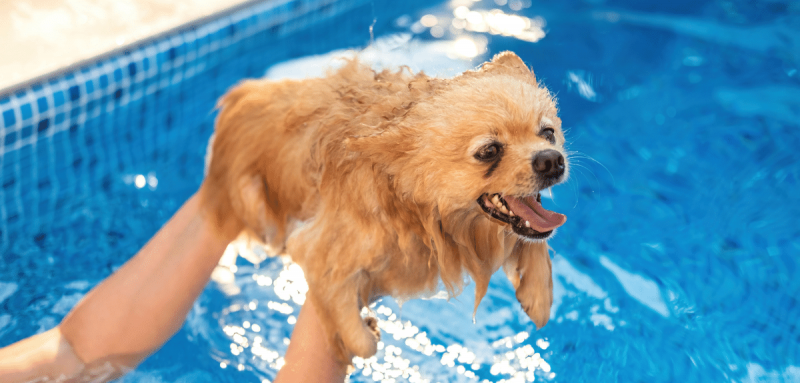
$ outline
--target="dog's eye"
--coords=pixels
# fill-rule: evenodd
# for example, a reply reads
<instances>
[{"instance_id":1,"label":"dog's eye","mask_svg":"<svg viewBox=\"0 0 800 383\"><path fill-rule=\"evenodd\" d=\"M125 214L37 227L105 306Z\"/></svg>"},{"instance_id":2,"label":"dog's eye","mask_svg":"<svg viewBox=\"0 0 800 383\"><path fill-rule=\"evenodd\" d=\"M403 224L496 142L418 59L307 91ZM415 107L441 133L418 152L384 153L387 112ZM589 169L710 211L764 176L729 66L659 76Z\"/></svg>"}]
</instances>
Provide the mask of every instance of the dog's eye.
<instances>
[{"instance_id":1,"label":"dog's eye","mask_svg":"<svg viewBox=\"0 0 800 383\"><path fill-rule=\"evenodd\" d=\"M496 142L485 146L478 151L475 155L475 158L481 161L488 162L495 160L502 152L502 145Z\"/></svg>"},{"instance_id":2,"label":"dog's eye","mask_svg":"<svg viewBox=\"0 0 800 383\"><path fill-rule=\"evenodd\" d=\"M555 132L553 128L545 128L540 131L539 136L540 136L545 139L552 144L555 144L556 141Z\"/></svg>"}]
</instances>

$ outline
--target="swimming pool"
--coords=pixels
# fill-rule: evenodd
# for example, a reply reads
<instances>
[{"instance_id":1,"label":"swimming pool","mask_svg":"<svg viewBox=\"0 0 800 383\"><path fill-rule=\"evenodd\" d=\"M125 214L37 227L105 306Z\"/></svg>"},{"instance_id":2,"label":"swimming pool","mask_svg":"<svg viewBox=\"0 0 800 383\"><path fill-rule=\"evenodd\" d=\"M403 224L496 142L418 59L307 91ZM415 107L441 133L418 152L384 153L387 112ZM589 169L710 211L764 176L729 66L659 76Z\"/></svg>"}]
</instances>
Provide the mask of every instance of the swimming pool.
<instances>
[{"instance_id":1,"label":"swimming pool","mask_svg":"<svg viewBox=\"0 0 800 383\"><path fill-rule=\"evenodd\" d=\"M544 204L570 218L552 242L555 300L551 322L538 332L518 307L511 288L503 277L494 278L473 325L471 290L454 300L413 300L401 305L387 298L376 306L385 342L375 359L362 362L350 381L622 381L800 381L800 260L800 201L795 195L800 179L800 6L795 2L767 1L657 2L574 0L556 2L521 0L422 2L296 0L259 3L157 39L48 81L19 88L0 96L2 143L0 310L0 346L54 326L89 289L134 254L201 182L205 141L212 132L214 100L240 78L267 75L274 77L302 75L330 61L329 51L367 44L372 23L377 42L367 53L380 65L405 64L434 73L451 74L474 66L500 50L513 50L532 66L538 78L556 94L576 167L570 182L554 189L554 199ZM182 331L122 382L243 382L271 380L279 367L305 288L299 268L272 257L256 265L240 257L219 273L197 302Z\"/></svg>"}]
</instances>

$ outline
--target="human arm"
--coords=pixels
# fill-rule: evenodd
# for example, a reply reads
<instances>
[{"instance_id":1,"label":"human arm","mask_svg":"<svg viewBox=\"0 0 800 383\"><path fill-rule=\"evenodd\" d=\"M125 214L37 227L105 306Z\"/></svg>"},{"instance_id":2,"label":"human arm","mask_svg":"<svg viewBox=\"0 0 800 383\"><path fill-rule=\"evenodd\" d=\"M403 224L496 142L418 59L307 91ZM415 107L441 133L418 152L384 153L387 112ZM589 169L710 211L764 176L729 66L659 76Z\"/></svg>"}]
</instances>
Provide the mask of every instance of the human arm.
<instances>
[{"instance_id":1,"label":"human arm","mask_svg":"<svg viewBox=\"0 0 800 383\"><path fill-rule=\"evenodd\" d=\"M0 349L0 382L10 383L35 381L41 378L104 376L100 381L110 380L132 369L169 339L181 326L193 303L202 291L231 238L222 238L202 213L196 196L192 196L178 211L135 256L108 278L89 292L55 328ZM301 310L285 358L286 362L275 381L288 383L301 381L328 382L344 382L345 368L336 361L330 350L316 311L309 300Z\"/></svg>"},{"instance_id":2,"label":"human arm","mask_svg":"<svg viewBox=\"0 0 800 383\"><path fill-rule=\"evenodd\" d=\"M139 252L112 275L90 291L73 309L56 328L21 341L0 350L0 382L26 382L36 378L96 374L105 374L109 367L113 369L109 379L120 375L133 368L167 341L182 325L195 300L202 291L231 238L223 238L202 212L196 195L191 197Z\"/></svg>"},{"instance_id":3,"label":"human arm","mask_svg":"<svg viewBox=\"0 0 800 383\"><path fill-rule=\"evenodd\" d=\"M342 365L335 359L334 354L330 349L316 310L310 300L306 300L298 317L285 358L286 363L278 373L274 383L308 382L333 383L344 382L346 375L346 367Z\"/></svg>"}]
</instances>

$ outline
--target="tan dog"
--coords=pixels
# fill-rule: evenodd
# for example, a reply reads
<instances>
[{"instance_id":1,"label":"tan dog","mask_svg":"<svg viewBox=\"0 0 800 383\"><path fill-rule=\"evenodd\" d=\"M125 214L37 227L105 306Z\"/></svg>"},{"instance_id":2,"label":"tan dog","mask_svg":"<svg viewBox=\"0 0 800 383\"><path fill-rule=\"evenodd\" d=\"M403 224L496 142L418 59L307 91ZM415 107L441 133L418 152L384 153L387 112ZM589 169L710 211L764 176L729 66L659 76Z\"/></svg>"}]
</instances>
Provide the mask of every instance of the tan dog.
<instances>
[{"instance_id":1,"label":"tan dog","mask_svg":"<svg viewBox=\"0 0 800 383\"><path fill-rule=\"evenodd\" d=\"M202 203L227 235L245 232L281 252L287 252L303 269L309 285L308 297L315 305L337 356L347 364L354 355L366 358L375 354L379 337L374 318L361 319L360 308L382 295L408 298L434 292L440 279L452 295L460 293L467 272L476 283L476 308L485 294L492 274L502 266L516 289L517 300L539 328L547 323L552 299L551 265L546 240L567 217L541 208L540 191L566 179L568 170L563 147L564 141L554 99L516 55L505 51L480 68L450 79L437 79L405 70L376 72L354 60L324 78L295 81L248 80L235 87L221 99L211 161L201 192Z\"/></svg>"}]
</instances>

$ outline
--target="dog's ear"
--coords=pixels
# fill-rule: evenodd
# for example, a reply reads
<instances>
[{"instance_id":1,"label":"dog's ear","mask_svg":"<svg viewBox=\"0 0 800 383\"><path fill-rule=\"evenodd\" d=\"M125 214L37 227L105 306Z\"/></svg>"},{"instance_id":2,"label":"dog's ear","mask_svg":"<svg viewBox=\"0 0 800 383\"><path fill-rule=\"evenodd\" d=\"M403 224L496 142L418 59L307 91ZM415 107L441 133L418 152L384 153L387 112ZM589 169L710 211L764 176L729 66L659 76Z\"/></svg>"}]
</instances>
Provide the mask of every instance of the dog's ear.
<instances>
[{"instance_id":1,"label":"dog's ear","mask_svg":"<svg viewBox=\"0 0 800 383\"><path fill-rule=\"evenodd\" d=\"M488 73L505 74L523 77L535 84L536 82L535 75L515 53L508 51L504 51L494 56L491 61L486 63L481 67L481 71Z\"/></svg>"},{"instance_id":2,"label":"dog's ear","mask_svg":"<svg viewBox=\"0 0 800 383\"><path fill-rule=\"evenodd\" d=\"M504 265L504 270L516 291L516 296L524 310L540 330L548 322L553 298L552 292L553 288L551 262L546 242L531 243L523 241L519 241Z\"/></svg>"}]
</instances>

